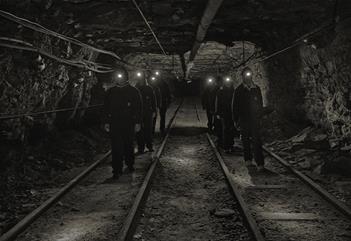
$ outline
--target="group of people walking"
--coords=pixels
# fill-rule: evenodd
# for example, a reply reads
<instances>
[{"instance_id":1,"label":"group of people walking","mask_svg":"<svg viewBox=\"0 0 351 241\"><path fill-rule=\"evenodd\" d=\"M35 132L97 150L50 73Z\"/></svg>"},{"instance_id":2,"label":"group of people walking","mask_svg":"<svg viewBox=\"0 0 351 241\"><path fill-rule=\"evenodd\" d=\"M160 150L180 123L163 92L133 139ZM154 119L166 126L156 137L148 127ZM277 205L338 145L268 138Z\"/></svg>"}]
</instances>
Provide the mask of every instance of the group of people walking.
<instances>
[{"instance_id":1,"label":"group of people walking","mask_svg":"<svg viewBox=\"0 0 351 241\"><path fill-rule=\"evenodd\" d=\"M171 101L171 94L167 83L145 71L138 71L137 76L138 81L135 86L130 85L128 73L125 68L119 67L111 74L111 78L115 85L106 91L104 105L104 117L105 129L109 132L111 139L113 178L118 179L123 173L124 162L127 166L130 173L134 171L134 142L136 139L139 155L146 151L153 152L153 136L155 132L157 115L160 117L160 133L165 134L165 125L166 113ZM202 104L207 113L209 131L216 133L218 140L218 145L223 148L226 153L234 152L234 144L235 136L241 136L244 152L244 158L248 166L255 166L254 159L259 170L263 169L264 161L260 131L260 121L263 111L263 104L261 90L253 81L253 71L249 68L245 68L242 72L242 82L235 90L231 77L211 79L203 95Z\"/></svg>"},{"instance_id":2,"label":"group of people walking","mask_svg":"<svg viewBox=\"0 0 351 241\"><path fill-rule=\"evenodd\" d=\"M112 162L113 174L113 178L118 179L123 173L124 161L127 166L129 172L134 172L134 141L137 140L138 149L138 153L141 154L145 152L145 147L149 152L153 152L153 136L155 132L156 124L156 120L159 112L160 120L160 131L163 135L165 131L165 125L166 113L171 101L171 96L168 84L156 77L151 75L148 71L139 71L137 74L137 83L133 87L130 83L128 73L125 68L119 66L111 75L112 82L116 84L106 91L104 105L104 116L105 130L110 133L111 141Z\"/></svg>"},{"instance_id":3,"label":"group of people walking","mask_svg":"<svg viewBox=\"0 0 351 241\"><path fill-rule=\"evenodd\" d=\"M235 151L234 146L235 136L241 136L244 154L244 158L248 166L257 166L258 170L264 170L264 158L262 150L262 144L260 130L260 121L263 114L263 104L261 90L253 81L253 73L251 69L247 67L243 69L241 76L243 81L235 90L231 77L218 77L217 81L211 78L203 94L202 101L203 106L206 111L208 119L208 128L210 132L214 132L217 136L219 147L223 148L225 153L231 153Z\"/></svg>"}]
</instances>

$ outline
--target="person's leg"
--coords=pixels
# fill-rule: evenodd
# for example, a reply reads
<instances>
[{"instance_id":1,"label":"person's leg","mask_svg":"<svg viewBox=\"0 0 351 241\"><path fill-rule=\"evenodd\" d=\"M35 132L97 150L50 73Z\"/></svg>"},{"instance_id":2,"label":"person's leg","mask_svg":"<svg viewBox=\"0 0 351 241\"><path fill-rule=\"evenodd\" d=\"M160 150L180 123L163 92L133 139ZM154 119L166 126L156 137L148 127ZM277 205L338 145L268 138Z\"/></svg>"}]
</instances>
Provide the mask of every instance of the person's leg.
<instances>
[{"instance_id":1,"label":"person's leg","mask_svg":"<svg viewBox=\"0 0 351 241\"><path fill-rule=\"evenodd\" d=\"M234 151L234 123L231 117L229 118L228 119L228 144L230 147L231 151Z\"/></svg>"},{"instance_id":2,"label":"person's leg","mask_svg":"<svg viewBox=\"0 0 351 241\"><path fill-rule=\"evenodd\" d=\"M117 177L123 173L123 165L124 149L124 145L122 135L122 133L115 131L113 132L111 136L111 145L112 161L112 165L114 177Z\"/></svg>"},{"instance_id":3,"label":"person's leg","mask_svg":"<svg viewBox=\"0 0 351 241\"><path fill-rule=\"evenodd\" d=\"M224 120L224 129L223 133L225 141L225 148L226 150L231 152L233 151L234 141L234 124L232 119L230 116L226 116L226 117Z\"/></svg>"},{"instance_id":4,"label":"person's leg","mask_svg":"<svg viewBox=\"0 0 351 241\"><path fill-rule=\"evenodd\" d=\"M149 116L145 116L144 123L144 135L146 147L147 147L149 151L153 151L153 141L152 128L153 118L151 113Z\"/></svg>"},{"instance_id":5,"label":"person's leg","mask_svg":"<svg viewBox=\"0 0 351 241\"><path fill-rule=\"evenodd\" d=\"M215 120L216 130L217 142L217 146L222 147L223 147L223 137L222 128L222 124L221 120L216 118Z\"/></svg>"},{"instance_id":6,"label":"person's leg","mask_svg":"<svg viewBox=\"0 0 351 241\"><path fill-rule=\"evenodd\" d=\"M209 118L209 127L211 132L213 132L214 128L214 117L213 113L210 113Z\"/></svg>"},{"instance_id":7,"label":"person's leg","mask_svg":"<svg viewBox=\"0 0 351 241\"><path fill-rule=\"evenodd\" d=\"M153 116L152 125L152 135L156 134L155 133L156 125L157 117L157 113L154 118Z\"/></svg>"},{"instance_id":8,"label":"person's leg","mask_svg":"<svg viewBox=\"0 0 351 241\"><path fill-rule=\"evenodd\" d=\"M211 112L208 110L206 110L206 111L208 122L207 121L208 130L211 131L213 127L213 123L211 122L213 122L212 118L213 120Z\"/></svg>"},{"instance_id":9,"label":"person's leg","mask_svg":"<svg viewBox=\"0 0 351 241\"><path fill-rule=\"evenodd\" d=\"M256 127L253 131L252 139L254 152L254 158L256 163L258 167L263 167L264 165L264 157L262 147L262 142L260 132L258 128L256 130Z\"/></svg>"},{"instance_id":10,"label":"person's leg","mask_svg":"<svg viewBox=\"0 0 351 241\"><path fill-rule=\"evenodd\" d=\"M222 127L223 144L223 148L226 152L230 151L231 146L230 133L230 126L229 121L227 117L226 117L222 119Z\"/></svg>"},{"instance_id":11,"label":"person's leg","mask_svg":"<svg viewBox=\"0 0 351 241\"><path fill-rule=\"evenodd\" d=\"M163 133L164 133L165 129L165 125L166 113L167 109L165 108L161 108L160 111L160 132Z\"/></svg>"},{"instance_id":12,"label":"person's leg","mask_svg":"<svg viewBox=\"0 0 351 241\"><path fill-rule=\"evenodd\" d=\"M145 145L145 131L144 124L143 124L140 131L136 133L136 137L138 148L138 153L144 153Z\"/></svg>"},{"instance_id":13,"label":"person's leg","mask_svg":"<svg viewBox=\"0 0 351 241\"><path fill-rule=\"evenodd\" d=\"M245 162L248 163L252 162L252 161L251 142L250 137L251 139L250 130L247 126L241 126L241 131L243 147L244 157Z\"/></svg>"},{"instance_id":14,"label":"person's leg","mask_svg":"<svg viewBox=\"0 0 351 241\"><path fill-rule=\"evenodd\" d=\"M123 134L124 149L125 155L125 162L129 169L129 171L134 171L134 162L135 158L134 153L134 125L129 128L126 128L126 129Z\"/></svg>"}]
</instances>

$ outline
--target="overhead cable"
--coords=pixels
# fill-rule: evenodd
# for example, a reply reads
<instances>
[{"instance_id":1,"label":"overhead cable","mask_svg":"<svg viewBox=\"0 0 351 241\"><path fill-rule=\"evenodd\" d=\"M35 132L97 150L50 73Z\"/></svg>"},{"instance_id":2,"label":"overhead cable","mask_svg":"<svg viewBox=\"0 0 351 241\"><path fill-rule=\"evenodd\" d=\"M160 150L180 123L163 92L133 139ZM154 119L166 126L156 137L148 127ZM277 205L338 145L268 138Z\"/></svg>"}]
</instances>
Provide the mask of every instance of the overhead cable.
<instances>
[{"instance_id":1,"label":"overhead cable","mask_svg":"<svg viewBox=\"0 0 351 241\"><path fill-rule=\"evenodd\" d=\"M265 61L274 57L291 49L301 44L302 41L305 41L309 39L315 35L323 31L332 28L333 26L334 28L336 23L334 21L331 23L326 23L319 27L305 34L297 39L289 45L288 46L276 51L253 62L248 64L247 62L245 65L240 64L239 67L244 66L242 67L247 67L248 65L257 64L257 63ZM338 23L344 22L345 21L350 20L350 18L346 18L344 19L339 21Z\"/></svg>"},{"instance_id":2,"label":"overhead cable","mask_svg":"<svg viewBox=\"0 0 351 241\"><path fill-rule=\"evenodd\" d=\"M135 0L132 0L133 3L143 19L145 23L149 29L153 36L155 40L159 46L164 55L168 56L167 55L167 54L164 49L162 45L156 35L146 18L142 11Z\"/></svg>"},{"instance_id":3,"label":"overhead cable","mask_svg":"<svg viewBox=\"0 0 351 241\"><path fill-rule=\"evenodd\" d=\"M72 66L86 69L94 72L101 73L109 73L113 71L114 70L108 67L102 66L101 66L91 62L87 62L86 60L69 60L62 58L58 57L43 50L35 47L34 46L22 45L18 45L14 43L5 43L0 41L0 46L15 49L23 50L38 53L52 59L57 61L58 62Z\"/></svg>"},{"instance_id":4,"label":"overhead cable","mask_svg":"<svg viewBox=\"0 0 351 241\"><path fill-rule=\"evenodd\" d=\"M94 51L112 56L119 60L121 60L121 58L114 53L110 51L103 50L81 42L81 41L75 39L61 34L54 31L48 29L39 24L23 18L21 18L8 12L1 10L0 11L0 16L9 20L17 23L23 26L44 34L50 35L66 41L77 45L86 48L90 49Z\"/></svg>"},{"instance_id":5,"label":"overhead cable","mask_svg":"<svg viewBox=\"0 0 351 241\"><path fill-rule=\"evenodd\" d=\"M49 114L60 113L64 112L68 112L76 110L92 109L93 108L101 107L104 105L100 104L96 104L98 105L86 106L87 107L70 108L65 108L52 110L46 111L37 112L29 113L16 114L0 115L0 121L10 120L12 119L16 119L28 116L35 116Z\"/></svg>"}]
</instances>

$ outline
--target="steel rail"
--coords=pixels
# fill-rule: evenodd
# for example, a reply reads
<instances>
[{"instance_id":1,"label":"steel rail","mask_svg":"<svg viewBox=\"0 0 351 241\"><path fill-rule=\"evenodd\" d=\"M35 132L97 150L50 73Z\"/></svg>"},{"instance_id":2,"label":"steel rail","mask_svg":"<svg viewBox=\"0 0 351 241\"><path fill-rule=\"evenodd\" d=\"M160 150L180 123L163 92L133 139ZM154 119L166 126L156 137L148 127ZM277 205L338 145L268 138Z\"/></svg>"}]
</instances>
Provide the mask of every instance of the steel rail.
<instances>
[{"instance_id":1,"label":"steel rail","mask_svg":"<svg viewBox=\"0 0 351 241\"><path fill-rule=\"evenodd\" d=\"M168 124L167 129L167 133L161 145L156 154L153 158L151 165L148 171L140 188L126 219L122 227L117 236L117 241L128 241L133 239L133 235L136 229L137 225L141 212L141 211L144 206L146 202L151 188L151 184L155 173L156 168L159 163L160 156L161 156L165 146L170 134L171 128L173 127L176 116L183 103L183 99L177 108Z\"/></svg>"},{"instance_id":2,"label":"steel rail","mask_svg":"<svg viewBox=\"0 0 351 241\"><path fill-rule=\"evenodd\" d=\"M297 170L285 160L265 146L263 146L263 150L276 160L296 176L304 183L317 193L320 196L348 218L351 219L351 209L346 205L337 199L337 198L315 182L309 177L300 171ZM265 240L260 233L257 224L252 217L250 213L249 209L236 186L236 185L230 176L230 172L216 147L209 134L207 134L207 137L216 154L218 160L220 160L221 165L222 169L226 176L229 184L233 189L233 194L239 198L237 198L241 206L244 210L243 211L248 213L249 217L249 222L250 228L252 227L255 232L259 232L257 238L255 234L255 238L258 240ZM200 121L200 117L197 110L196 110L197 117Z\"/></svg>"},{"instance_id":3,"label":"steel rail","mask_svg":"<svg viewBox=\"0 0 351 241\"><path fill-rule=\"evenodd\" d=\"M206 135L209 142L215 154L223 172L229 187L236 200L238 201L240 208L244 217L247 222L249 229L254 237L256 241L265 241L265 239L260 231L260 230L255 220L252 215L248 205L246 203L235 183L231 176L231 173L225 163L222 157L213 141L208 133Z\"/></svg>"},{"instance_id":4,"label":"steel rail","mask_svg":"<svg viewBox=\"0 0 351 241\"><path fill-rule=\"evenodd\" d=\"M275 159L286 168L296 176L304 183L306 184L316 192L324 199L338 210L343 214L349 219L351 220L351 209L345 204L338 200L335 196L331 194L326 190L315 182L309 177L301 172L297 170L285 160L276 154L268 148L265 146L263 146L264 151L266 152Z\"/></svg>"},{"instance_id":5,"label":"steel rail","mask_svg":"<svg viewBox=\"0 0 351 241\"><path fill-rule=\"evenodd\" d=\"M210 145L212 148L220 165L222 171L226 179L226 181L230 190L237 201L240 207L242 213L248 225L249 229L256 241L265 241L265 239L260 231L260 230L257 224L250 211L248 206L245 201L231 176L231 173L225 163L221 155L212 139L208 133L206 133L206 136ZM197 118L199 122L201 122L201 118L198 112L198 108L195 104Z\"/></svg>"},{"instance_id":6,"label":"steel rail","mask_svg":"<svg viewBox=\"0 0 351 241\"><path fill-rule=\"evenodd\" d=\"M51 207L66 194L74 187L85 177L100 165L104 161L111 155L111 151L106 152L100 159L96 161L92 164L85 170L83 172L73 179L61 189L55 195L48 199L37 208L26 216L19 222L8 231L0 237L0 241L8 241L13 240L20 234L36 220L46 211Z\"/></svg>"},{"instance_id":7,"label":"steel rail","mask_svg":"<svg viewBox=\"0 0 351 241\"><path fill-rule=\"evenodd\" d=\"M106 152L100 159L96 161L76 177L73 179L55 194L55 195L48 199L37 208L30 213L14 226L0 237L0 241L10 241L15 239L19 235L23 232L44 213L62 198L66 194L80 182L80 181L94 170L104 161L111 155L111 151ZM167 133L168 133L177 113L181 106L183 101L181 101L169 123L167 127ZM157 160L161 154L167 140L169 134L167 134L163 141L161 146L156 155Z\"/></svg>"}]
</instances>

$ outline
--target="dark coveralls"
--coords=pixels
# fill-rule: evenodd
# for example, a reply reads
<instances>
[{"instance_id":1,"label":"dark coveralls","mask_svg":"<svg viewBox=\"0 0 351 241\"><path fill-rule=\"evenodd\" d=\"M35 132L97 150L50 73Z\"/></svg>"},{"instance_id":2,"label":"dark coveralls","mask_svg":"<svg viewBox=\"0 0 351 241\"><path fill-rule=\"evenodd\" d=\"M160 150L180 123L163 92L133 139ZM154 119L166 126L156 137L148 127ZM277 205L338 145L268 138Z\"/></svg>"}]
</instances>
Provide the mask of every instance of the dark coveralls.
<instances>
[{"instance_id":1,"label":"dark coveralls","mask_svg":"<svg viewBox=\"0 0 351 241\"><path fill-rule=\"evenodd\" d=\"M260 88L256 85L250 89L241 84L235 91L233 102L233 117L235 122L239 123L241 131L244 150L244 157L245 161L251 161L252 159L251 143L253 144L254 158L258 166L259 165L264 165L264 157L262 151L262 144L260 130L260 121L262 116L263 106L262 96Z\"/></svg>"},{"instance_id":2,"label":"dark coveralls","mask_svg":"<svg viewBox=\"0 0 351 241\"><path fill-rule=\"evenodd\" d=\"M145 85L136 85L136 87L139 91L141 95L143 104L143 118L142 122L141 129L137 134L138 151L142 153L143 151L144 153L145 145L151 151L153 148L152 142L153 136L153 114L156 113L156 99L154 91L152 87L148 85L144 84Z\"/></svg>"},{"instance_id":3,"label":"dark coveralls","mask_svg":"<svg viewBox=\"0 0 351 241\"><path fill-rule=\"evenodd\" d=\"M154 91L156 99L156 109L160 110L161 100L162 102L161 92L159 87L155 85L151 85ZM152 133L153 135L155 132L157 117L157 112L156 110L156 114L153 118Z\"/></svg>"},{"instance_id":4,"label":"dark coveralls","mask_svg":"<svg viewBox=\"0 0 351 241\"><path fill-rule=\"evenodd\" d=\"M202 105L203 107L206 111L208 122L207 121L208 130L211 131L212 131L214 126L215 110L215 106L217 89L216 86L210 86L206 88L202 96Z\"/></svg>"},{"instance_id":5,"label":"dark coveralls","mask_svg":"<svg viewBox=\"0 0 351 241\"><path fill-rule=\"evenodd\" d=\"M234 144L234 125L231 105L234 92L234 87L229 87L223 86L218 90L217 94L216 107L216 114L219 115L222 123L222 131L223 145L223 149L228 150L232 148Z\"/></svg>"},{"instance_id":6,"label":"dark coveralls","mask_svg":"<svg viewBox=\"0 0 351 241\"><path fill-rule=\"evenodd\" d=\"M168 84L163 81L160 81L160 83L158 87L160 88L161 95L160 112L160 130L162 134L165 130L165 125L166 113L169 106L171 102L171 97L170 90Z\"/></svg>"},{"instance_id":7,"label":"dark coveralls","mask_svg":"<svg viewBox=\"0 0 351 241\"><path fill-rule=\"evenodd\" d=\"M217 95L218 91L222 88L221 86L217 86L215 89L215 98L214 102L215 110L214 125L214 130L215 134L217 137L217 145L221 147L223 145L222 130L222 124L220 119L216 118L217 104Z\"/></svg>"},{"instance_id":8,"label":"dark coveralls","mask_svg":"<svg viewBox=\"0 0 351 241\"><path fill-rule=\"evenodd\" d=\"M135 124L141 124L142 120L142 100L139 91L134 87L128 84L128 85L121 87L114 87L108 90L105 97L104 108L106 123L110 123L110 130L112 154L112 165L114 174L122 174L123 170L123 159L129 168L133 168L134 162L134 150Z\"/></svg>"}]
</instances>

